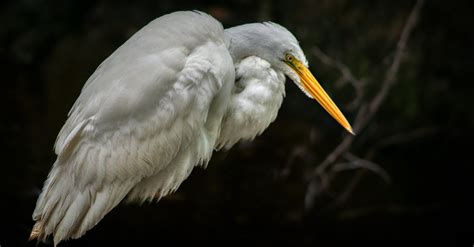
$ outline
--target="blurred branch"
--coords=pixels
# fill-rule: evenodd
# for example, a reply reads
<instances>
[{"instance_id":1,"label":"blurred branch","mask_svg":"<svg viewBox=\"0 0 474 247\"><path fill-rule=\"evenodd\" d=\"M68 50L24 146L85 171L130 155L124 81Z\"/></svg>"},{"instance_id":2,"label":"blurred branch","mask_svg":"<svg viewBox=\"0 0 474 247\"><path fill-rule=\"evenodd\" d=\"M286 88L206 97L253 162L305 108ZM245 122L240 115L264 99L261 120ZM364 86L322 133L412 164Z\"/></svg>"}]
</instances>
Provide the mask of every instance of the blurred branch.
<instances>
[{"instance_id":1,"label":"blurred branch","mask_svg":"<svg viewBox=\"0 0 474 247\"><path fill-rule=\"evenodd\" d=\"M397 48L394 56L393 61L386 74L384 81L383 81L381 89L375 97L370 104L369 111L367 115L366 119L371 119L373 115L377 112L380 106L385 99L391 89L395 84L396 80L395 79L401 63L403 57L407 42L416 23L422 6L424 4L424 0L418 0L412 10L403 30L400 38L397 44Z\"/></svg>"},{"instance_id":2,"label":"blurred branch","mask_svg":"<svg viewBox=\"0 0 474 247\"><path fill-rule=\"evenodd\" d=\"M343 156L350 162L340 163L336 164L332 166L332 171L335 172L339 172L354 169L364 168L365 169L373 172L379 176L387 183L391 183L391 179L388 173L379 165L373 162L358 157L353 154L349 153L347 153Z\"/></svg>"},{"instance_id":3,"label":"blurred branch","mask_svg":"<svg viewBox=\"0 0 474 247\"><path fill-rule=\"evenodd\" d=\"M376 213L387 213L391 214L395 216L409 213L414 215L418 215L422 212L432 212L440 209L440 205L436 203L418 206L409 206L397 204L390 203L390 204L365 207L357 208L352 208L344 210L339 213L340 220L349 219L354 219L362 217Z\"/></svg>"},{"instance_id":4,"label":"blurred branch","mask_svg":"<svg viewBox=\"0 0 474 247\"><path fill-rule=\"evenodd\" d=\"M304 157L307 153L308 151L306 146L304 145L296 145L292 150L289 155L286 163L282 170L278 173L279 177L284 178L288 177L290 174L292 166L295 162L296 159L299 158Z\"/></svg>"},{"instance_id":5,"label":"blurred branch","mask_svg":"<svg viewBox=\"0 0 474 247\"><path fill-rule=\"evenodd\" d=\"M311 163L313 158L313 157L307 154L312 152L310 151L317 141L317 129L313 126L310 131L310 133L307 140L303 140L305 142L294 146L291 151L283 168L278 172L277 176L281 178L285 178L289 176L292 170L292 165L296 163L297 159L301 159L308 163Z\"/></svg>"},{"instance_id":6,"label":"blurred branch","mask_svg":"<svg viewBox=\"0 0 474 247\"><path fill-rule=\"evenodd\" d=\"M347 65L343 64L341 61L334 59L330 57L321 50L318 46L314 46L312 50L312 53L325 64L329 66L333 67L339 70L344 79L348 82L350 82L355 89L358 89L363 87L363 82L355 77L352 72Z\"/></svg>"},{"instance_id":7,"label":"blurred branch","mask_svg":"<svg viewBox=\"0 0 474 247\"><path fill-rule=\"evenodd\" d=\"M360 104L365 94L365 87L366 83L365 79L357 79L349 68L349 67L340 61L330 57L326 54L316 45L312 50L312 54L316 56L322 62L327 65L335 68L339 70L342 76L336 81L336 87L341 87L348 82L350 83L355 90L355 94L356 96L354 100L349 104L349 108L354 108Z\"/></svg>"},{"instance_id":8,"label":"blurred branch","mask_svg":"<svg viewBox=\"0 0 474 247\"><path fill-rule=\"evenodd\" d=\"M378 149L393 145L412 141L419 138L426 136L435 134L438 130L434 127L426 127L422 128L416 129L415 130L405 133L407 132L398 133L388 137L382 139L374 145L371 148L368 153L366 157L370 160L373 156L374 158L375 153Z\"/></svg>"},{"instance_id":9,"label":"blurred branch","mask_svg":"<svg viewBox=\"0 0 474 247\"><path fill-rule=\"evenodd\" d=\"M372 146L367 153L363 161L369 162L374 157L377 150L391 145L399 144L412 141L422 137L435 134L437 132L437 128L431 127L424 127L408 132L398 133L388 137L381 139L381 141ZM347 184L343 192L339 195L335 201L334 205L341 205L348 200L358 184L367 173L367 169L363 170L359 170L350 180ZM382 176L387 183L391 183L391 180L388 173L386 173L384 169L379 166L378 168L382 169L382 174L386 174Z\"/></svg>"},{"instance_id":10,"label":"blurred branch","mask_svg":"<svg viewBox=\"0 0 474 247\"><path fill-rule=\"evenodd\" d=\"M425 0L418 0L411 11L409 16L404 26L396 47L392 62L386 72L379 91L370 101L361 104L356 116L353 126L355 133L359 133L365 128L375 115L391 90L396 83L396 76L399 70L400 66L405 50L407 42L417 21L421 9ZM327 178L328 168L345 153L351 146L356 137L348 134L337 147L335 147L333 151L329 153L320 165L315 168L311 174L305 198L306 210L310 209L314 203L314 199L321 191L321 185L318 185L318 181L322 181L322 178ZM314 53L319 58L325 63L339 69L343 75L347 77L349 81L356 79L348 68L342 63L328 57L317 48ZM351 83L358 85L356 80ZM325 182L330 184L330 181Z\"/></svg>"},{"instance_id":11,"label":"blurred branch","mask_svg":"<svg viewBox=\"0 0 474 247\"><path fill-rule=\"evenodd\" d=\"M334 203L336 205L341 205L348 201L348 200L359 183L367 172L367 170L359 170L346 185L344 190L337 198Z\"/></svg>"}]
</instances>

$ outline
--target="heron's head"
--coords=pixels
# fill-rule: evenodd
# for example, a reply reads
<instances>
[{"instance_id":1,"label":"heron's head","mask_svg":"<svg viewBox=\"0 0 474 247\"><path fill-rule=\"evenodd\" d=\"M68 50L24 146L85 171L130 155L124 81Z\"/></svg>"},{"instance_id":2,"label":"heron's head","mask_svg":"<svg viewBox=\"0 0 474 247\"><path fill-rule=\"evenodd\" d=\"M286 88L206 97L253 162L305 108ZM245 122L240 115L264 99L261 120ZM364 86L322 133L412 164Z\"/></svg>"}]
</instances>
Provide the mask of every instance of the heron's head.
<instances>
[{"instance_id":1,"label":"heron's head","mask_svg":"<svg viewBox=\"0 0 474 247\"><path fill-rule=\"evenodd\" d=\"M248 56L255 55L267 61L276 69L281 71L287 76L309 97L314 99L321 104L324 109L347 130L353 134L352 127L332 100L324 90L308 68L308 62L297 40L294 35L281 25L271 22L266 22L262 23L255 23L242 25L226 29L226 33L230 38L230 48L232 56L237 60Z\"/></svg>"},{"instance_id":2,"label":"heron's head","mask_svg":"<svg viewBox=\"0 0 474 247\"><path fill-rule=\"evenodd\" d=\"M322 87L317 80L309 70L307 60L297 40L292 33L282 26L271 22L261 23L257 37L260 36L261 44L260 48L261 56L272 64L272 66L282 71L309 97L314 99L339 123L350 133L354 134L351 126L339 109Z\"/></svg>"}]
</instances>

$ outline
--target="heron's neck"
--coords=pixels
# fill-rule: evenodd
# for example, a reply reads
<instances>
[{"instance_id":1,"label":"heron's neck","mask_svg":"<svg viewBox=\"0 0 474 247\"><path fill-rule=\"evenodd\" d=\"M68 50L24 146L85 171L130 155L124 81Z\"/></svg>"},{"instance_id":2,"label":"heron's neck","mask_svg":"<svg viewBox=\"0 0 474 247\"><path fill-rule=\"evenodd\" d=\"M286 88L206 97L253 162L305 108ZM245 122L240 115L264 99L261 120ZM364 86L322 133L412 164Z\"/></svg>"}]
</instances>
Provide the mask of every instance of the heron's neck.
<instances>
[{"instance_id":1,"label":"heron's neck","mask_svg":"<svg viewBox=\"0 0 474 247\"><path fill-rule=\"evenodd\" d=\"M229 101L229 105L221 124L220 134L217 143L216 149L224 148L228 149L240 140L251 140L263 132L276 117L284 96L284 89L285 78L284 73L274 70L268 62L255 56L249 56L236 64L236 78L240 78L235 83L233 92Z\"/></svg>"},{"instance_id":2,"label":"heron's neck","mask_svg":"<svg viewBox=\"0 0 474 247\"><path fill-rule=\"evenodd\" d=\"M235 63L239 62L243 59L250 56L256 56L267 60L266 57L268 54L264 51L269 49L269 45L264 38L255 31L254 24L248 24L225 29L225 34L229 40L229 51Z\"/></svg>"}]
</instances>

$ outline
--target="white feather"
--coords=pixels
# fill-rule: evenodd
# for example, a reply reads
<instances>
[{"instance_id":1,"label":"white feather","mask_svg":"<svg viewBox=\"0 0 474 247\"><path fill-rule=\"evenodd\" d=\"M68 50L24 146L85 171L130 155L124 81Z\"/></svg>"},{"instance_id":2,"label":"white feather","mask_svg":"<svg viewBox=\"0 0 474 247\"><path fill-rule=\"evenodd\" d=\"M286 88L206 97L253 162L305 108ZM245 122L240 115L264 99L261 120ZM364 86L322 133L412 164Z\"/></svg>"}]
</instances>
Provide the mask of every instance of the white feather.
<instances>
[{"instance_id":1,"label":"white feather","mask_svg":"<svg viewBox=\"0 0 474 247\"><path fill-rule=\"evenodd\" d=\"M165 194L176 189L187 176L194 165L209 160L218 132L217 124L208 121L220 121L227 106L222 104L214 110L220 117L208 118L208 111L216 98L229 97L234 78L234 69L220 23L205 14L190 12L181 12L159 18L141 30L103 62L84 87L57 139L56 148L58 158L51 171L38 201L33 217L41 231L38 237L42 239L53 233L55 244L65 239L78 237L99 222L101 218L120 202L139 183L149 177L160 176L160 171L175 175L166 179L161 189ZM178 41L184 32L191 38ZM199 22L199 28L190 27ZM214 126L208 130L207 125ZM209 147L198 147L205 144Z\"/></svg>"},{"instance_id":2,"label":"white feather","mask_svg":"<svg viewBox=\"0 0 474 247\"><path fill-rule=\"evenodd\" d=\"M95 225L113 208L126 197L130 201L147 201L160 198L176 190L197 165L206 166L214 149L229 148L241 139L250 140L261 134L276 117L284 96L285 74L296 81L296 75L282 60L289 51L306 64L306 60L294 36L283 27L273 23L244 25L224 31L220 23L202 12L176 12L158 18L137 32L100 65L85 84L57 138L54 151L58 156L49 174L32 216L36 223L30 237L42 240L52 233L55 245L68 238L78 238Z\"/></svg>"},{"instance_id":3,"label":"white feather","mask_svg":"<svg viewBox=\"0 0 474 247\"><path fill-rule=\"evenodd\" d=\"M217 144L217 149L224 148L229 149L241 139L247 140L251 140L264 131L276 118L279 109L283 100L285 89L284 85L285 77L283 73L275 70L267 61L255 56L251 56L244 59L236 65L236 78L239 78L236 82L235 89L230 100L231 103L222 123L221 132Z\"/></svg>"}]
</instances>

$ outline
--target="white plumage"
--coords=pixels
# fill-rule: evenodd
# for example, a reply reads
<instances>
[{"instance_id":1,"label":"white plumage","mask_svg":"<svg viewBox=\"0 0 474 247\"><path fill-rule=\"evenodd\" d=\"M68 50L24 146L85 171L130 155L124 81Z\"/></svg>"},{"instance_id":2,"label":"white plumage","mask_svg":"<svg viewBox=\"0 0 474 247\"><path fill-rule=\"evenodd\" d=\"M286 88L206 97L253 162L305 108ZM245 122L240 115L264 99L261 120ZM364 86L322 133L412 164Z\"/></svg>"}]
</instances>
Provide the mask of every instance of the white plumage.
<instances>
[{"instance_id":1,"label":"white plumage","mask_svg":"<svg viewBox=\"0 0 474 247\"><path fill-rule=\"evenodd\" d=\"M136 33L100 65L86 83L70 112L69 117L58 135L54 151L58 156L45 183L32 217L36 222L30 238L42 239L53 234L55 244L69 238L78 238L95 225L113 208L124 199L141 202L159 199L176 190L197 165L206 165L215 149L229 148L242 139L250 140L263 131L276 117L284 96L285 74L289 77L311 96L298 73L298 66L308 64L295 38L285 28L273 23L243 25L224 31L221 24L208 15L200 12L176 12L156 19ZM285 57L289 55L302 63L293 65Z\"/></svg>"},{"instance_id":2,"label":"white plumage","mask_svg":"<svg viewBox=\"0 0 474 247\"><path fill-rule=\"evenodd\" d=\"M218 149L224 147L228 149L241 139L250 140L254 139L257 135L261 134L276 117L285 93L284 88L285 77L283 73L279 71L275 71L267 61L255 56L250 56L235 64L237 79L227 112L221 124L221 133L218 139L217 146Z\"/></svg>"}]
</instances>

